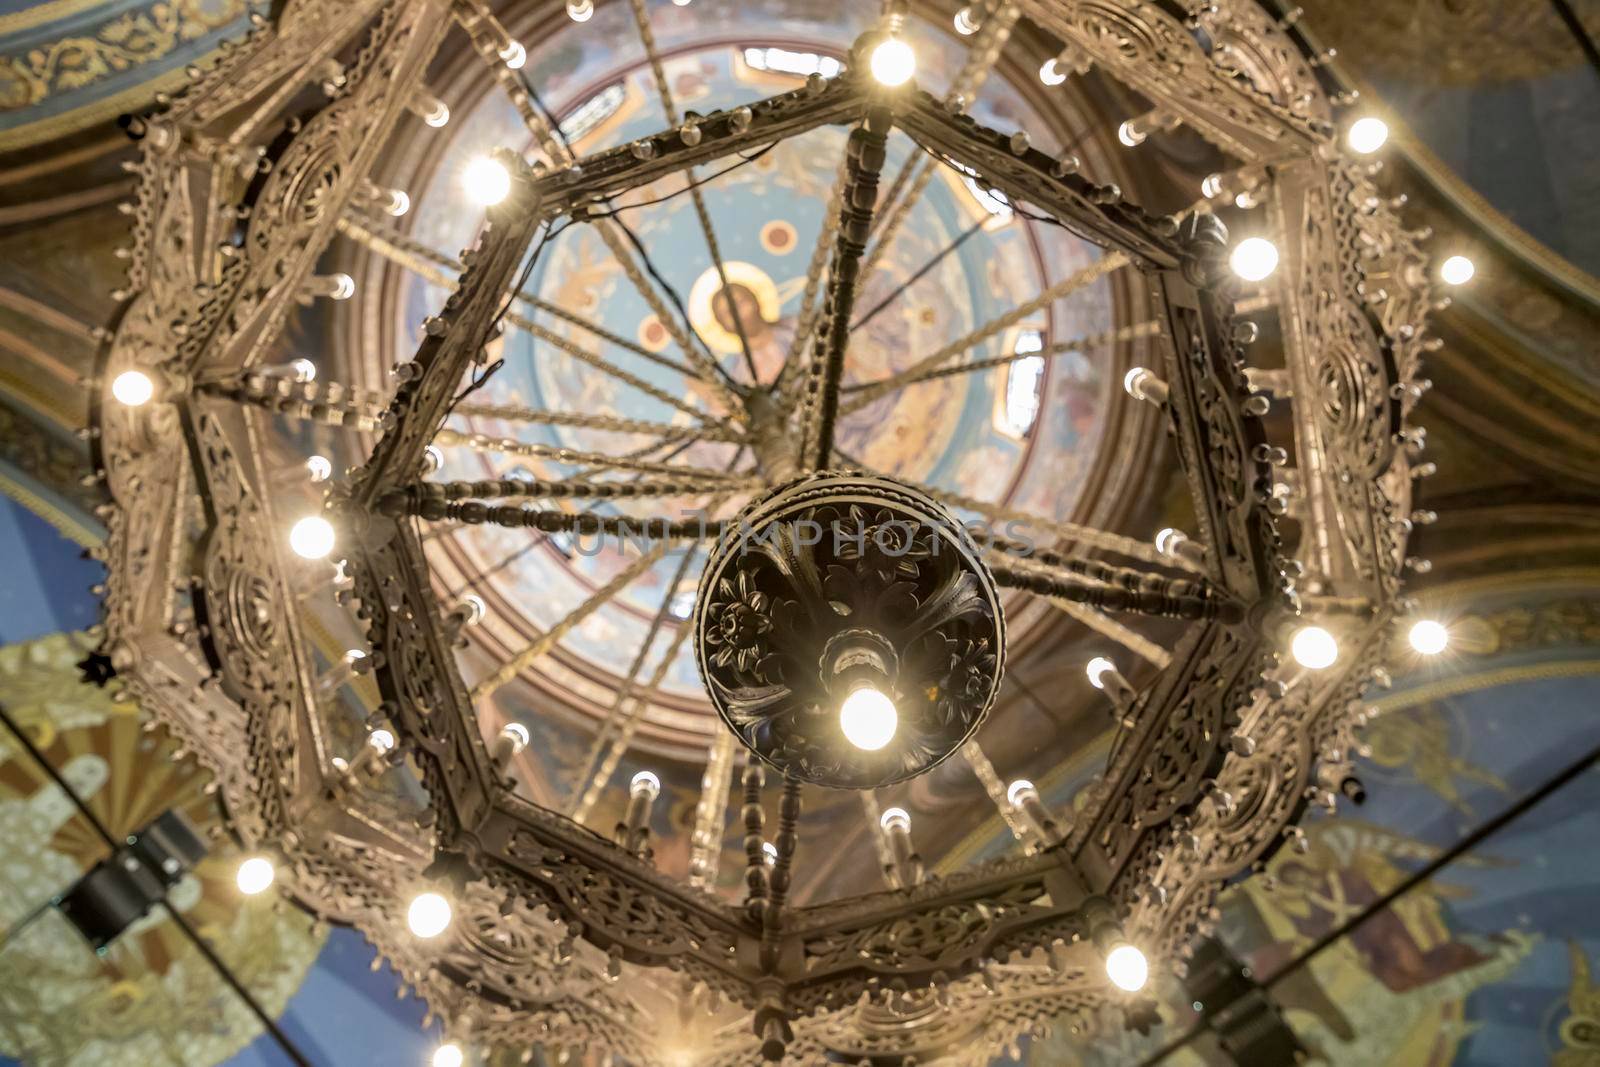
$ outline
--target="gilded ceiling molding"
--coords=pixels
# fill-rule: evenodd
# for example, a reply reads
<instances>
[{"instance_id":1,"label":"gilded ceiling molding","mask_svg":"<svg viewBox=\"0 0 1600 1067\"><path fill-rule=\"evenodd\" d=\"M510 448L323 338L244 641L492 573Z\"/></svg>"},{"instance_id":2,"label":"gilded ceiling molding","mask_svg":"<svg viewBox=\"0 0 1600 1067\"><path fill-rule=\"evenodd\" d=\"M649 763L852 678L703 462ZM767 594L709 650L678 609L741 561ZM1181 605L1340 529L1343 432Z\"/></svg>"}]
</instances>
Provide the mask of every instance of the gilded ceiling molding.
<instances>
[{"instance_id":1,"label":"gilded ceiling molding","mask_svg":"<svg viewBox=\"0 0 1600 1067\"><path fill-rule=\"evenodd\" d=\"M247 13L268 8L262 0L159 0L116 12L97 24L82 25L97 8L116 6L67 0L12 15L0 23L0 125L0 152L63 135L126 111L137 110L162 90L173 87L185 77L174 65L203 56L215 35L241 23ZM62 22L62 36L50 38L49 27Z\"/></svg>"}]
</instances>

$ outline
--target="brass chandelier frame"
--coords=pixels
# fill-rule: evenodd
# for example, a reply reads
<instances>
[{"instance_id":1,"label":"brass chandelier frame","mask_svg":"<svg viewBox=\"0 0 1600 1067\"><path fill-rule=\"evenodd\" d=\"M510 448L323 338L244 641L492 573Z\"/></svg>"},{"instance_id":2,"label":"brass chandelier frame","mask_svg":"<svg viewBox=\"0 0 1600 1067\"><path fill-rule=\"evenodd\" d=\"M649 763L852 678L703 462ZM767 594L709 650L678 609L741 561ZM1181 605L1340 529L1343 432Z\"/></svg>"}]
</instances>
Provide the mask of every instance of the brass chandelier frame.
<instances>
[{"instance_id":1,"label":"brass chandelier frame","mask_svg":"<svg viewBox=\"0 0 1600 1067\"><path fill-rule=\"evenodd\" d=\"M912 1055L975 1063L1052 1019L1144 1004L1106 986L1092 943L1115 926L1160 964L1177 964L1209 921L1220 885L1285 842L1308 802L1329 805L1346 778L1363 689L1381 675L1399 599L1418 431L1408 429L1430 297L1419 243L1375 192L1368 165L1340 153L1330 96L1289 29L1248 0L1184 6L1151 0L1028 0L985 4L987 57L1022 16L1240 161L1232 176L1266 198L1283 259L1276 277L1253 299L1227 275L1227 232L1204 210L1156 219L1011 133L985 128L961 113L963 101L871 84L863 63L754 105L684 119L655 136L575 161L528 97L509 86L547 154L538 168L503 153L512 182L390 396L274 376L261 367L328 245L372 195L365 176L415 98L454 15L486 58L503 55L509 36L478 2L300 0L260 26L140 129L143 139L129 294L108 344L94 419L98 465L109 489L108 589L99 670L112 672L212 770L233 830L247 847L275 849L290 893L317 914L360 927L455 1030L496 1044L543 1043L608 1049L630 1063L680 1063L703 1017L715 1024L687 1063ZM827 123L855 127L811 353L788 381L806 444L775 477L849 464L831 448L856 279L879 196L872 149L892 129L1123 258L1144 276L1167 356L1141 394L1163 408L1200 522L1185 577L1092 559L1084 543L1025 557L1001 543L988 559L997 582L1089 608L1193 619L1154 683L1129 700L1105 772L1079 817L1046 833L1032 852L862 897L793 908L786 903L802 794L787 783L768 864L759 764L743 772L750 897L740 905L658 873L645 853L517 796L479 726L452 647L462 620L438 602L414 518L580 532L610 527L669 541L698 536L674 523L487 502L530 489L497 482L427 484L419 474L468 373L498 330L539 232L560 220L606 225L612 198L653 180L763 147ZM263 422L274 414L381 432L370 455L330 499L387 726L429 799L422 824L389 813L339 766L321 713L302 580L283 546ZM1332 670L1305 672L1273 651L1296 614L1338 619L1345 652ZM457 914L448 934L426 942L405 933L405 899L422 885L450 886ZM1275 304L1283 327L1285 367L1264 372L1246 365L1247 313ZM134 409L112 401L108 383L131 368L157 381L156 402ZM297 96L364 32L360 54L316 108ZM1292 409L1296 468L1262 427L1270 398ZM1289 510L1306 529L1293 559L1279 547L1275 516ZM617 492L578 480L536 493L585 501ZM631 980L652 967L683 976L671 984Z\"/></svg>"}]
</instances>

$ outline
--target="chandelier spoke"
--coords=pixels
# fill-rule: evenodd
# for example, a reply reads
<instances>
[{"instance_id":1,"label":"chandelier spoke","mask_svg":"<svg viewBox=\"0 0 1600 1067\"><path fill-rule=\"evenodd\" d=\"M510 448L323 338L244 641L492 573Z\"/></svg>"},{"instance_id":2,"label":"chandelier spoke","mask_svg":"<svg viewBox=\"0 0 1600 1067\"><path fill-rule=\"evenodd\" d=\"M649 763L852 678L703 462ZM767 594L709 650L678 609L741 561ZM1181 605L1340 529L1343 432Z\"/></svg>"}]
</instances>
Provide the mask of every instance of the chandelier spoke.
<instances>
[{"instance_id":1,"label":"chandelier spoke","mask_svg":"<svg viewBox=\"0 0 1600 1067\"><path fill-rule=\"evenodd\" d=\"M752 384L761 385L743 318L732 298L727 274L711 219L696 179L694 167L690 167L685 172L693 205L709 255L717 273L723 297L735 330ZM679 124L679 116L652 29L644 0L629 0L633 18L646 54L664 113L669 123L675 126Z\"/></svg>"},{"instance_id":2,"label":"chandelier spoke","mask_svg":"<svg viewBox=\"0 0 1600 1067\"><path fill-rule=\"evenodd\" d=\"M902 480L940 503L977 514L989 531L1011 522L1048 533L1055 539L1075 542L1146 562L1184 564L1183 560L1171 560L1149 543L1104 530L1040 516L1001 504L990 502L907 479ZM836 456L850 468L880 475L848 454L836 450Z\"/></svg>"},{"instance_id":3,"label":"chandelier spoke","mask_svg":"<svg viewBox=\"0 0 1600 1067\"><path fill-rule=\"evenodd\" d=\"M1093 630L1113 640L1160 669L1166 668L1171 663L1171 653L1156 643L1096 609L1057 597L1048 597L1049 602L1063 612Z\"/></svg>"},{"instance_id":4,"label":"chandelier spoke","mask_svg":"<svg viewBox=\"0 0 1600 1067\"><path fill-rule=\"evenodd\" d=\"M348 213L340 219L339 229L346 237L433 284L453 291L457 286L463 266L460 261L420 242L375 218L368 211L358 215ZM519 289L514 298L521 304L559 319L641 358L689 378L697 378L697 371L686 364L654 352L584 316L546 300L525 289Z\"/></svg>"},{"instance_id":5,"label":"chandelier spoke","mask_svg":"<svg viewBox=\"0 0 1600 1067\"><path fill-rule=\"evenodd\" d=\"M965 62L942 101L945 107L960 107L972 99L987 79L1020 14L1020 6L1008 0L997 0L990 8L974 38ZM864 286L905 222L935 173L934 161L913 152L902 165L892 184L879 216L881 224L873 234L874 238L857 281L858 288ZM896 202L893 197L909 183L903 198ZM909 178L914 169L915 177Z\"/></svg>"},{"instance_id":6,"label":"chandelier spoke","mask_svg":"<svg viewBox=\"0 0 1600 1067\"><path fill-rule=\"evenodd\" d=\"M662 627L671 613L672 599L699 553L698 546L690 546L683 554L624 678L579 767L570 814L574 821L582 823L612 775L632 735L635 722L646 702L635 696L635 688L639 675ZM660 663L670 665L679 646L673 642ZM649 688L653 690L665 674L652 678ZM688 628L678 627L680 632Z\"/></svg>"},{"instance_id":7,"label":"chandelier spoke","mask_svg":"<svg viewBox=\"0 0 1600 1067\"><path fill-rule=\"evenodd\" d=\"M1243 608L1237 602L1199 593L1167 593L1140 589L1134 590L1096 583L1076 575L1051 573L1046 570L1013 565L990 567L997 585L1103 609L1155 616L1194 619L1216 619L1235 624L1243 619Z\"/></svg>"},{"instance_id":8,"label":"chandelier spoke","mask_svg":"<svg viewBox=\"0 0 1600 1067\"><path fill-rule=\"evenodd\" d=\"M719 727L708 749L692 831L689 876L692 885L703 888L715 885L720 865L723 837L732 780L736 736L730 731Z\"/></svg>"},{"instance_id":9,"label":"chandelier spoke","mask_svg":"<svg viewBox=\"0 0 1600 1067\"><path fill-rule=\"evenodd\" d=\"M632 582L646 572L665 555L669 545L663 539L636 558L532 643L472 687L471 696L475 703L491 695L556 647L561 640L585 619L610 602Z\"/></svg>"},{"instance_id":10,"label":"chandelier spoke","mask_svg":"<svg viewBox=\"0 0 1600 1067\"><path fill-rule=\"evenodd\" d=\"M718 483L735 480L736 476L728 472L651 460L633 459L607 453L600 453L480 434L466 434L443 427L434 437L435 443L446 446L460 446L474 451L500 453L543 459L566 465L585 465L598 470L620 470L670 475ZM653 444L658 445L669 443L662 441Z\"/></svg>"},{"instance_id":11,"label":"chandelier spoke","mask_svg":"<svg viewBox=\"0 0 1600 1067\"><path fill-rule=\"evenodd\" d=\"M656 437L659 444L682 441L697 442L713 441L734 443L742 440L742 435L730 427L711 425L685 426L608 415L534 409L509 404L461 403L452 410L453 416L490 418L512 422L522 422L598 430L612 433Z\"/></svg>"},{"instance_id":12,"label":"chandelier spoke","mask_svg":"<svg viewBox=\"0 0 1600 1067\"><path fill-rule=\"evenodd\" d=\"M884 395L925 375L928 371L940 367L975 347L988 341L1032 315L1046 309L1056 301L1071 295L1130 262L1125 253L1113 252L1103 256L1094 263L1057 282L1035 298L982 325L903 370L877 381L856 384L847 390L856 395L840 409L840 415L847 415L863 409Z\"/></svg>"}]
</instances>

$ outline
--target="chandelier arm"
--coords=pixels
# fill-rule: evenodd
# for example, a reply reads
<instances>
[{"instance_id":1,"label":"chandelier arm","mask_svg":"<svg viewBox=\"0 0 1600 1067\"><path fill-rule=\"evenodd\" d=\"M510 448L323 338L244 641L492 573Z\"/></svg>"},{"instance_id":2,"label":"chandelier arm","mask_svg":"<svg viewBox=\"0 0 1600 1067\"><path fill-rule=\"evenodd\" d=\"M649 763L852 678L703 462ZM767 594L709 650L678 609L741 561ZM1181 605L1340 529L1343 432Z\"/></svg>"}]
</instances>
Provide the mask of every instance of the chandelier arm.
<instances>
[{"instance_id":1,"label":"chandelier arm","mask_svg":"<svg viewBox=\"0 0 1600 1067\"><path fill-rule=\"evenodd\" d=\"M451 415L462 417L478 417L598 430L623 434L648 435L659 439L659 444L684 440L696 441L739 442L743 438L734 428L711 425L684 426L609 415L554 411L528 408L518 405L467 402L457 405Z\"/></svg>"},{"instance_id":2,"label":"chandelier arm","mask_svg":"<svg viewBox=\"0 0 1600 1067\"><path fill-rule=\"evenodd\" d=\"M1160 321L1149 320L1090 335L1054 342L1039 350L1026 352L1018 351L1008 355L967 361L957 364L930 368L913 374L898 374L875 381L851 383L842 387L845 393L898 389L920 382L939 378L980 372L1011 364L1032 357L1050 358L1070 353L1079 353L1145 337L1158 336L1160 332Z\"/></svg>"},{"instance_id":3,"label":"chandelier arm","mask_svg":"<svg viewBox=\"0 0 1600 1067\"><path fill-rule=\"evenodd\" d=\"M728 309L753 386L761 385L742 316L734 305L729 288L729 281L709 213L692 167L685 171L694 208L709 254L719 279L722 293L726 296ZM648 60L664 113L669 123L677 126L680 120L646 8L643 0L630 0L632 15Z\"/></svg>"},{"instance_id":4,"label":"chandelier arm","mask_svg":"<svg viewBox=\"0 0 1600 1067\"><path fill-rule=\"evenodd\" d=\"M1089 628L1117 642L1159 669L1165 669L1171 662L1171 654L1164 648L1123 624L1095 609L1060 598L1050 597L1049 601L1052 605Z\"/></svg>"},{"instance_id":5,"label":"chandelier arm","mask_svg":"<svg viewBox=\"0 0 1600 1067\"><path fill-rule=\"evenodd\" d=\"M1074 541L1131 558L1153 563L1175 562L1182 566L1182 561L1170 561L1149 543L1107 531L1039 516L1001 504L985 501L906 479L907 483L940 503L979 514L986 528L983 536L988 537L988 531L1004 526L1014 531L1017 524L1049 532L1059 539ZM880 476L884 475L861 463L853 457L836 449L834 456L848 468Z\"/></svg>"},{"instance_id":6,"label":"chandelier arm","mask_svg":"<svg viewBox=\"0 0 1600 1067\"><path fill-rule=\"evenodd\" d=\"M1213 56L1209 56L1173 6L1153 0L1131 0L1087 9L1061 5L1051 0L1019 0L1028 19L1060 40L1071 42L1089 60L1158 107L1183 116L1184 123L1227 154L1248 162L1271 160L1289 154L1309 156L1326 140L1330 108L1325 94L1294 43L1274 35L1272 66L1302 65L1305 74L1283 79L1295 89L1291 99L1277 100L1255 80L1221 68ZM1223 13L1224 23L1237 23L1253 17L1244 10ZM1213 32L1219 27L1202 23Z\"/></svg>"},{"instance_id":7,"label":"chandelier arm","mask_svg":"<svg viewBox=\"0 0 1600 1067\"><path fill-rule=\"evenodd\" d=\"M884 395L916 380L1009 329L1030 316L1048 308L1056 301L1075 293L1113 271L1128 265L1129 257L1122 252L1114 251L1103 256L1094 263L1053 284L1033 299L975 328L967 334L924 357L903 370L874 382L858 384L852 399L841 407L840 414L850 414L868 406Z\"/></svg>"},{"instance_id":8,"label":"chandelier arm","mask_svg":"<svg viewBox=\"0 0 1600 1067\"><path fill-rule=\"evenodd\" d=\"M943 107L959 112L965 109L989 75L1020 14L1019 6L1010 0L999 0L987 14L974 38L966 60L941 102ZM934 175L936 171L931 160L923 160L903 199L896 203L893 197L919 157L913 152L903 165L892 186L890 197L885 200L880 218L883 222L868 252L857 282L858 290L865 285Z\"/></svg>"},{"instance_id":9,"label":"chandelier arm","mask_svg":"<svg viewBox=\"0 0 1600 1067\"><path fill-rule=\"evenodd\" d=\"M339 222L340 232L350 239L431 283L454 291L463 267L460 261L411 238L364 211L358 214L348 212ZM516 295L517 302L560 319L603 340L674 372L693 378L697 372L688 365L651 351L583 316L539 297L527 289L519 289Z\"/></svg>"},{"instance_id":10,"label":"chandelier arm","mask_svg":"<svg viewBox=\"0 0 1600 1067\"><path fill-rule=\"evenodd\" d=\"M339 383L322 381L300 382L288 377L250 372L239 376L195 383L196 392L251 406L285 417L366 431L376 429L385 406L382 398L375 394L345 387Z\"/></svg>"},{"instance_id":11,"label":"chandelier arm","mask_svg":"<svg viewBox=\"0 0 1600 1067\"><path fill-rule=\"evenodd\" d=\"M445 446L459 446L473 451L501 453L548 460L566 465L582 464L598 470L611 470L653 473L716 484L747 479L724 471L651 460L626 458L622 456L578 450L479 434L468 434L442 427L434 437L434 443Z\"/></svg>"},{"instance_id":12,"label":"chandelier arm","mask_svg":"<svg viewBox=\"0 0 1600 1067\"><path fill-rule=\"evenodd\" d=\"M981 176L986 183L1004 193L1012 204L1033 203L1049 218L1094 243L1122 251L1144 268L1172 269L1182 262L1184 250L1176 240L1177 222L1170 218L1156 218L1124 198L1116 185L1097 185L1029 144L1025 132L1010 135L948 113L925 92L912 93L897 120L915 141L942 161Z\"/></svg>"},{"instance_id":13,"label":"chandelier arm","mask_svg":"<svg viewBox=\"0 0 1600 1067\"><path fill-rule=\"evenodd\" d=\"M626 743L608 746L614 722L625 703L630 705L618 735L626 735L634 719L633 712L643 707L643 701L633 697L638 676L670 611L673 593L684 578L698 554L698 548L692 545L684 553L630 665L623 682L617 689L606 715L578 766L580 773L574 782L583 784L581 793L575 788L569 816L582 825L614 770L617 761L610 759L611 751L621 752ZM674 646L662 661L670 664L676 651ZM659 681L652 678L652 688Z\"/></svg>"},{"instance_id":14,"label":"chandelier arm","mask_svg":"<svg viewBox=\"0 0 1600 1067\"><path fill-rule=\"evenodd\" d=\"M991 565L991 572L997 585L1110 610L1157 616L1190 619L1219 619L1226 622L1240 622L1244 617L1244 606L1235 601L1195 594L1175 594L1097 585L1077 579L1009 566Z\"/></svg>"},{"instance_id":15,"label":"chandelier arm","mask_svg":"<svg viewBox=\"0 0 1600 1067\"><path fill-rule=\"evenodd\" d=\"M832 457L835 424L839 411L839 394L856 290L856 278L877 198L877 182L884 160L886 139L893 119L888 107L876 106L869 109L861 124L851 132L846 151L848 183L841 199L841 214L835 240L831 269L821 319L821 345L813 360L808 385L807 409L814 412L814 424L805 435L811 445L809 468L824 469Z\"/></svg>"},{"instance_id":16,"label":"chandelier arm","mask_svg":"<svg viewBox=\"0 0 1600 1067\"><path fill-rule=\"evenodd\" d=\"M767 900L762 912L762 969L770 973L779 965L777 951L784 918L783 912L792 878L792 866L798 842L797 825L800 813L802 784L801 779L786 777L780 794L778 826L774 839L776 856L769 871Z\"/></svg>"}]
</instances>

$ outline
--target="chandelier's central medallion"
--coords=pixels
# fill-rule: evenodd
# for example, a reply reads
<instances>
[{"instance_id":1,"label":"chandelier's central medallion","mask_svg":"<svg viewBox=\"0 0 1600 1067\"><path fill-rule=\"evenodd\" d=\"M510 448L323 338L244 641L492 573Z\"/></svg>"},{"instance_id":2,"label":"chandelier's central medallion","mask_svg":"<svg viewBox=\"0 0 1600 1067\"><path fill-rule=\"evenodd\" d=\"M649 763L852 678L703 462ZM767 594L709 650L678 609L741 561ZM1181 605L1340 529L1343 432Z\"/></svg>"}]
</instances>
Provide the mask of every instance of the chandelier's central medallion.
<instances>
[{"instance_id":1,"label":"chandelier's central medallion","mask_svg":"<svg viewBox=\"0 0 1600 1067\"><path fill-rule=\"evenodd\" d=\"M998 690L1004 659L1004 618L994 582L970 533L945 508L915 489L889 478L823 472L800 478L752 501L726 529L702 576L694 621L698 664L715 709L749 749L786 775L829 787L872 788L921 774L957 750L985 718Z\"/></svg>"}]
</instances>

